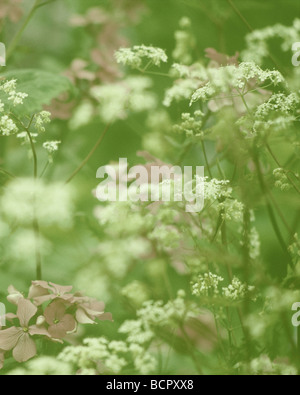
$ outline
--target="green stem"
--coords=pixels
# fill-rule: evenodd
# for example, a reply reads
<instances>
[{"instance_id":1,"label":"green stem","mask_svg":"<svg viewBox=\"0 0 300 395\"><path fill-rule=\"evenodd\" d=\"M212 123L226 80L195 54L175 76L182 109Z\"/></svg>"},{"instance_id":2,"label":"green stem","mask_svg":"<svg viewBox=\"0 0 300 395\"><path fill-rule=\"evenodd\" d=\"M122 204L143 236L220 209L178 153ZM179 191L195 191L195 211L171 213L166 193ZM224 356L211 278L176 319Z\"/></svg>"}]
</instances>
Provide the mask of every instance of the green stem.
<instances>
[{"instance_id":1,"label":"green stem","mask_svg":"<svg viewBox=\"0 0 300 395\"><path fill-rule=\"evenodd\" d=\"M101 144L105 137L109 129L110 125L109 123L100 137L90 152L84 160L79 166L71 175L68 179L67 178L66 184L70 183L73 179L83 168L88 162L91 158L97 149Z\"/></svg>"},{"instance_id":2,"label":"green stem","mask_svg":"<svg viewBox=\"0 0 300 395\"><path fill-rule=\"evenodd\" d=\"M34 217L33 226L35 238L35 247L36 265L36 279L39 281L43 280L42 279L42 259L40 249L40 230L36 212L36 200L34 203L35 206L34 211Z\"/></svg>"},{"instance_id":3,"label":"green stem","mask_svg":"<svg viewBox=\"0 0 300 395\"><path fill-rule=\"evenodd\" d=\"M23 24L19 30L15 35L12 40L8 48L6 56L8 60L17 46L23 34L36 11L41 5L41 0L35 0L34 4Z\"/></svg>"},{"instance_id":4,"label":"green stem","mask_svg":"<svg viewBox=\"0 0 300 395\"><path fill-rule=\"evenodd\" d=\"M279 242L288 260L288 264L290 265L293 270L294 266L288 251L288 248L281 233L279 226L277 222L275 214L271 205L268 198L268 190L265 184L260 164L259 159L256 153L254 153L253 158L257 170L258 176L258 178L260 186L265 198L268 212L272 226Z\"/></svg>"},{"instance_id":5,"label":"green stem","mask_svg":"<svg viewBox=\"0 0 300 395\"><path fill-rule=\"evenodd\" d=\"M203 372L198 360L195 354L194 347L194 346L191 342L189 337L183 325L181 325L181 330L185 340L188 348L191 354L191 357L194 363L196 369L199 374L199 375L203 375Z\"/></svg>"},{"instance_id":6,"label":"green stem","mask_svg":"<svg viewBox=\"0 0 300 395\"><path fill-rule=\"evenodd\" d=\"M10 178L16 178L16 176L15 176L9 172L4 169L0 168L0 173L4 174Z\"/></svg>"},{"instance_id":7,"label":"green stem","mask_svg":"<svg viewBox=\"0 0 300 395\"><path fill-rule=\"evenodd\" d=\"M227 0L227 1L230 6L245 25L249 31L249 32L253 32L253 29L246 19L239 10L233 2L232 0Z\"/></svg>"},{"instance_id":8,"label":"green stem","mask_svg":"<svg viewBox=\"0 0 300 395\"><path fill-rule=\"evenodd\" d=\"M210 167L209 163L206 149L204 141L201 138L201 143L204 156L205 161L206 163L206 165L210 178L213 179L213 177Z\"/></svg>"},{"instance_id":9,"label":"green stem","mask_svg":"<svg viewBox=\"0 0 300 395\"><path fill-rule=\"evenodd\" d=\"M33 156L34 166L34 179L36 180L38 176L38 162L37 155L33 140L30 132L28 128L27 127L26 132L27 134L29 139Z\"/></svg>"},{"instance_id":10,"label":"green stem","mask_svg":"<svg viewBox=\"0 0 300 395\"><path fill-rule=\"evenodd\" d=\"M36 278L38 281L42 280L42 261L40 249L40 230L39 225L36 208L36 193L34 196L33 206L34 208L33 223L33 227L35 238L35 246L36 268ZM34 179L36 183L38 176L38 160L36 151L33 139L30 132L30 128L32 124L34 117L35 116L33 116L30 121L28 126L25 129L29 139L33 156L34 166Z\"/></svg>"},{"instance_id":11,"label":"green stem","mask_svg":"<svg viewBox=\"0 0 300 395\"><path fill-rule=\"evenodd\" d=\"M44 178L43 177L47 170L50 164L50 163L48 160L47 163L46 163L42 172L40 176L40 178Z\"/></svg>"},{"instance_id":12,"label":"green stem","mask_svg":"<svg viewBox=\"0 0 300 395\"><path fill-rule=\"evenodd\" d=\"M251 33L254 31L253 27L252 27L244 16L233 2L233 0L227 0L227 1L230 6L234 11L239 18L240 18L243 23L247 28L250 33ZM276 68L282 73L278 64L277 63L276 59L274 58L272 54L268 53L268 55L269 59L273 62Z\"/></svg>"}]
</instances>

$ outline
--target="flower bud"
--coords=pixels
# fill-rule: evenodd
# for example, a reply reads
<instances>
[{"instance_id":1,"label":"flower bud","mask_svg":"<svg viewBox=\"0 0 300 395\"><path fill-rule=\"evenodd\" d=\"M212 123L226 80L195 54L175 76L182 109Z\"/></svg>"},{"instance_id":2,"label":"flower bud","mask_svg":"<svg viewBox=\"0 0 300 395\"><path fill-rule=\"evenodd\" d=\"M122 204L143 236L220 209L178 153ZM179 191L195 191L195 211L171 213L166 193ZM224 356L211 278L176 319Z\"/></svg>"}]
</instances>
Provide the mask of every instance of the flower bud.
<instances>
[{"instance_id":1,"label":"flower bud","mask_svg":"<svg viewBox=\"0 0 300 395\"><path fill-rule=\"evenodd\" d=\"M45 324L46 321L44 316L40 316L37 318L36 325L39 327Z\"/></svg>"},{"instance_id":2,"label":"flower bud","mask_svg":"<svg viewBox=\"0 0 300 395\"><path fill-rule=\"evenodd\" d=\"M15 294L8 295L7 298L8 302L15 305L18 305L19 300L24 297L19 293L13 293Z\"/></svg>"}]
</instances>

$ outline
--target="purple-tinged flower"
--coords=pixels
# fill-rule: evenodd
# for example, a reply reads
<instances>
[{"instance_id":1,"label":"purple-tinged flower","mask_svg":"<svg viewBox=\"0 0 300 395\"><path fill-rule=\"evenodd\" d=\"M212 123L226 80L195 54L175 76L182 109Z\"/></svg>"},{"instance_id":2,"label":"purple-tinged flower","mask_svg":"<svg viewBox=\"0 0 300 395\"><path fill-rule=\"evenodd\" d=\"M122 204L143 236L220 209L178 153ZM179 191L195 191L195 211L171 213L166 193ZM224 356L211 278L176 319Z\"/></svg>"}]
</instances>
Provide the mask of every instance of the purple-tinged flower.
<instances>
[{"instance_id":1,"label":"purple-tinged flower","mask_svg":"<svg viewBox=\"0 0 300 395\"><path fill-rule=\"evenodd\" d=\"M108 320L112 321L112 313L104 313L105 304L94 299L86 298L78 298L77 300L78 306L77 304L76 318L77 322L83 324L94 324L96 319L102 320L103 321Z\"/></svg>"},{"instance_id":2,"label":"purple-tinged flower","mask_svg":"<svg viewBox=\"0 0 300 395\"><path fill-rule=\"evenodd\" d=\"M0 331L0 350L7 351L13 350L13 356L17 362L25 362L36 355L37 351L35 343L31 337L36 335L49 336L49 334L45 328L39 328L35 325L29 327L30 320L34 317L37 312L37 307L35 306L28 300L21 298L18 304L18 308L16 317L19 319L20 327L13 327Z\"/></svg>"},{"instance_id":3,"label":"purple-tinged flower","mask_svg":"<svg viewBox=\"0 0 300 395\"><path fill-rule=\"evenodd\" d=\"M76 327L76 321L72 315L66 313L66 306L62 301L56 300L47 307L44 314L46 321L49 326L48 331L51 336L55 339L63 339L67 333L74 331Z\"/></svg>"},{"instance_id":4,"label":"purple-tinged flower","mask_svg":"<svg viewBox=\"0 0 300 395\"><path fill-rule=\"evenodd\" d=\"M24 298L24 295L20 292L13 286L12 285L8 287L8 291L9 295L7 297L8 302L17 306L20 299Z\"/></svg>"},{"instance_id":5,"label":"purple-tinged flower","mask_svg":"<svg viewBox=\"0 0 300 395\"><path fill-rule=\"evenodd\" d=\"M74 298L74 295L69 293L73 290L73 286L61 286L53 283L49 283L45 281L33 281L29 293L29 299L33 299L35 304L38 306L42 305L43 303L57 299L60 299L69 302Z\"/></svg>"}]
</instances>

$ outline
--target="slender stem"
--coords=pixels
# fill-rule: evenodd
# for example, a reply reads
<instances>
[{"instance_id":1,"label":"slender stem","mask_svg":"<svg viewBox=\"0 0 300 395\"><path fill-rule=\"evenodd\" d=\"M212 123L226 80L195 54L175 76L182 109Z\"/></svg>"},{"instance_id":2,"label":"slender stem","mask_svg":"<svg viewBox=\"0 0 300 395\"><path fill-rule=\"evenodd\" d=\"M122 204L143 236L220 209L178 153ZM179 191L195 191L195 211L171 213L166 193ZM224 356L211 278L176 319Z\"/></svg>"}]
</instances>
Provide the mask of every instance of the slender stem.
<instances>
[{"instance_id":1,"label":"slender stem","mask_svg":"<svg viewBox=\"0 0 300 395\"><path fill-rule=\"evenodd\" d=\"M233 0L227 0L227 1L230 6L241 20L243 23L247 28L250 33L251 33L255 30L253 28L234 3ZM278 65L276 60L270 52L269 51L268 56L270 59L274 64L277 69L281 72L280 66Z\"/></svg>"},{"instance_id":2,"label":"slender stem","mask_svg":"<svg viewBox=\"0 0 300 395\"><path fill-rule=\"evenodd\" d=\"M46 1L45 1L42 3L36 6L36 9L40 8L44 6L55 2L56 1L58 0L48 0Z\"/></svg>"},{"instance_id":3,"label":"slender stem","mask_svg":"<svg viewBox=\"0 0 300 395\"><path fill-rule=\"evenodd\" d=\"M199 374L199 375L203 375L203 372L198 360L195 354L194 347L191 343L190 339L183 325L181 325L181 331L183 335L186 342L188 348L191 354L191 357L194 363L196 369Z\"/></svg>"},{"instance_id":4,"label":"slender stem","mask_svg":"<svg viewBox=\"0 0 300 395\"><path fill-rule=\"evenodd\" d=\"M7 171L4 169L0 168L0 173L4 174L10 178L16 178L16 176L15 176L11 173Z\"/></svg>"},{"instance_id":5,"label":"slender stem","mask_svg":"<svg viewBox=\"0 0 300 395\"><path fill-rule=\"evenodd\" d=\"M35 239L35 246L36 266L36 277L38 281L42 281L42 259L40 249L40 230L36 212L36 200L34 203L34 219L33 224Z\"/></svg>"},{"instance_id":6,"label":"slender stem","mask_svg":"<svg viewBox=\"0 0 300 395\"><path fill-rule=\"evenodd\" d=\"M50 164L50 163L48 160L44 167L43 171L41 173L40 178L44 178L43 177L47 170Z\"/></svg>"},{"instance_id":7,"label":"slender stem","mask_svg":"<svg viewBox=\"0 0 300 395\"><path fill-rule=\"evenodd\" d=\"M40 231L36 208L36 195L34 195L33 207L34 207L33 223L33 227L35 238L35 246L36 268L36 277L38 281L42 280L42 261L40 247ZM36 183L38 176L38 160L36 151L33 139L30 132L30 128L33 121L34 117L33 115L28 125L25 129L29 139L33 156L34 166L34 179Z\"/></svg>"},{"instance_id":8,"label":"slender stem","mask_svg":"<svg viewBox=\"0 0 300 395\"><path fill-rule=\"evenodd\" d=\"M213 179L213 177L210 167L207 154L206 147L204 142L201 138L201 143L204 156L204 157L206 164L206 165L210 178Z\"/></svg>"},{"instance_id":9,"label":"slender stem","mask_svg":"<svg viewBox=\"0 0 300 395\"><path fill-rule=\"evenodd\" d=\"M66 184L70 183L73 179L83 168L88 162L91 158L97 149L101 144L105 137L109 129L110 125L111 124L108 124L105 129L104 131L92 149L88 155L75 171L71 174L71 176L67 179Z\"/></svg>"},{"instance_id":10,"label":"slender stem","mask_svg":"<svg viewBox=\"0 0 300 395\"><path fill-rule=\"evenodd\" d=\"M249 32L253 32L253 29L246 19L241 13L232 0L227 0L227 1L230 6L242 21L245 25L249 31Z\"/></svg>"},{"instance_id":11,"label":"slender stem","mask_svg":"<svg viewBox=\"0 0 300 395\"><path fill-rule=\"evenodd\" d=\"M6 59L10 58L10 57L18 44L22 36L28 25L35 13L38 8L41 4L41 0L35 0L34 4L31 10L28 15L23 24L19 30L15 35L12 40L8 48L6 57L8 58Z\"/></svg>"},{"instance_id":12,"label":"slender stem","mask_svg":"<svg viewBox=\"0 0 300 395\"><path fill-rule=\"evenodd\" d=\"M265 184L260 164L259 159L256 153L254 153L253 158L255 165L257 170L259 183L262 191L264 195L266 201L268 213L275 233L282 248L285 253L288 260L288 264L290 265L293 270L294 266L289 253L288 248L286 244L282 235L273 210L268 198L268 190Z\"/></svg>"},{"instance_id":13,"label":"slender stem","mask_svg":"<svg viewBox=\"0 0 300 395\"><path fill-rule=\"evenodd\" d=\"M30 132L28 128L27 127L26 132L27 134L29 139L33 156L34 166L34 179L37 179L38 175L38 164L37 155L33 140Z\"/></svg>"}]
</instances>

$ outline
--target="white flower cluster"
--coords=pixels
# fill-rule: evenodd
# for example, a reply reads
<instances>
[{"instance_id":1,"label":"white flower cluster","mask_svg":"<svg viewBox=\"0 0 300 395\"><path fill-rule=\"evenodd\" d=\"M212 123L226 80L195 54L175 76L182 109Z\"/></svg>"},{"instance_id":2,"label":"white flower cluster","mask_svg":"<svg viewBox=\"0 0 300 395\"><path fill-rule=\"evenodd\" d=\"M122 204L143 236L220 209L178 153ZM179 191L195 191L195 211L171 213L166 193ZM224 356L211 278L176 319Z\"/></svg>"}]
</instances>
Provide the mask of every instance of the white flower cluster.
<instances>
[{"instance_id":1,"label":"white flower cluster","mask_svg":"<svg viewBox=\"0 0 300 395\"><path fill-rule=\"evenodd\" d=\"M100 338L88 338L83 341L84 346L72 346L65 348L58 358L59 360L72 365L76 370L78 374L87 375L107 374L108 373L117 374L121 373L124 368L129 368L133 360L135 370L139 373L144 375L153 373L157 367L157 363L154 357L142 347L136 343L129 343L121 341L110 341L102 337Z\"/></svg>"},{"instance_id":2,"label":"white flower cluster","mask_svg":"<svg viewBox=\"0 0 300 395\"><path fill-rule=\"evenodd\" d=\"M280 24L262 29L253 31L252 33L248 34L246 38L247 48L242 54L242 58L246 61L253 61L258 64L262 64L265 58L269 56L270 50L268 44L270 40L278 38L282 40L281 49L285 52L290 51L294 43L300 41L300 19L296 19L292 26L287 27Z\"/></svg>"},{"instance_id":3,"label":"white flower cluster","mask_svg":"<svg viewBox=\"0 0 300 395\"><path fill-rule=\"evenodd\" d=\"M40 133L44 133L45 131L46 130L44 125L50 123L51 121L51 113L47 111L43 111L34 115L33 125L39 134Z\"/></svg>"},{"instance_id":4,"label":"white flower cluster","mask_svg":"<svg viewBox=\"0 0 300 395\"><path fill-rule=\"evenodd\" d=\"M223 287L220 290L220 283L224 282L224 278L210 272L199 276L197 281L192 283L192 291L193 295L200 297L211 298L222 297L230 301L238 301L242 300L254 291L256 287L249 286L243 283L236 277L233 278L232 283L227 286L229 287Z\"/></svg>"},{"instance_id":5,"label":"white flower cluster","mask_svg":"<svg viewBox=\"0 0 300 395\"><path fill-rule=\"evenodd\" d=\"M157 242L159 247L163 250L173 249L171 250L173 250L179 247L179 243L182 238L176 227L169 226L163 225L159 225L148 235L149 239Z\"/></svg>"},{"instance_id":6,"label":"white flower cluster","mask_svg":"<svg viewBox=\"0 0 300 395\"><path fill-rule=\"evenodd\" d=\"M118 243L118 247L116 250L116 239L105 239L99 247L98 252L99 257L102 259L102 265L105 270L110 276L114 278L119 279L123 278L128 272L133 263L135 263L151 252L151 246L149 241L140 236L141 237L135 236L137 237L132 237L117 239Z\"/></svg>"},{"instance_id":7,"label":"white flower cluster","mask_svg":"<svg viewBox=\"0 0 300 395\"><path fill-rule=\"evenodd\" d=\"M163 103L165 107L170 107L173 102L179 102L183 100L189 100L191 96L195 90L195 86L199 86L199 82L197 79L196 81L192 79L180 79L170 88L166 91L165 96Z\"/></svg>"},{"instance_id":8,"label":"white flower cluster","mask_svg":"<svg viewBox=\"0 0 300 395\"><path fill-rule=\"evenodd\" d=\"M4 92L8 97L8 101L12 102L12 103L15 108L18 104L19 105L23 104L24 99L28 98L28 94L16 91L17 87L17 80L8 80L10 81L5 81L0 84L0 92Z\"/></svg>"},{"instance_id":9,"label":"white flower cluster","mask_svg":"<svg viewBox=\"0 0 300 395\"><path fill-rule=\"evenodd\" d=\"M1 207L0 212L3 218L9 223L19 224L26 227L27 225L31 226L34 216L33 206L32 204L35 195L36 207L36 215L38 216L41 226L49 227L50 226L58 226L62 228L67 228L72 225L73 207L71 196L71 190L60 184L55 184L47 185L41 181L37 182L30 179L14 180L7 185L4 193L1 198Z\"/></svg>"},{"instance_id":10,"label":"white flower cluster","mask_svg":"<svg viewBox=\"0 0 300 395\"><path fill-rule=\"evenodd\" d=\"M272 361L268 355L262 355L257 358L251 361L250 364L240 364L236 365L236 369L240 369L248 374L254 375L277 376L297 376L298 372L296 367L287 363L283 361L282 362L278 361Z\"/></svg>"},{"instance_id":11,"label":"white flower cluster","mask_svg":"<svg viewBox=\"0 0 300 395\"><path fill-rule=\"evenodd\" d=\"M288 130L291 126L297 119L297 115L296 113L299 106L300 100L299 95L295 93L288 95L281 93L273 94L271 98L266 102L259 106L255 112L254 117L255 120L253 129L258 133L263 135L265 131L271 130L274 132L281 132L284 130Z\"/></svg>"},{"instance_id":12,"label":"white flower cluster","mask_svg":"<svg viewBox=\"0 0 300 395\"><path fill-rule=\"evenodd\" d=\"M217 208L218 211L221 212L222 218L223 220L230 221L232 220L238 222L242 222L243 218L244 208L244 204L235 199L226 199L224 202L218 203Z\"/></svg>"},{"instance_id":13,"label":"white flower cluster","mask_svg":"<svg viewBox=\"0 0 300 395\"><path fill-rule=\"evenodd\" d=\"M298 265L300 260L300 241L298 233L297 232L294 236L294 241L289 247L289 251L294 261L296 267L300 266Z\"/></svg>"},{"instance_id":14,"label":"white flower cluster","mask_svg":"<svg viewBox=\"0 0 300 395\"><path fill-rule=\"evenodd\" d=\"M218 200L218 199L227 198L231 197L232 193L232 188L228 186L230 182L231 181L226 180L222 180L214 179L209 180L206 177L204 187L205 195L205 199L212 202Z\"/></svg>"},{"instance_id":15,"label":"white flower cluster","mask_svg":"<svg viewBox=\"0 0 300 395\"><path fill-rule=\"evenodd\" d=\"M191 137L193 136L198 137L202 137L204 136L204 132L202 128L203 124L203 119L204 115L202 111L198 110L196 111L195 111L193 115L189 113L183 113L182 116L182 123L173 127L173 131L177 133L185 133L187 137Z\"/></svg>"},{"instance_id":16,"label":"white flower cluster","mask_svg":"<svg viewBox=\"0 0 300 395\"><path fill-rule=\"evenodd\" d=\"M179 102L185 100L190 100L192 95L198 87L202 86L208 79L207 71L205 67L200 63L195 63L190 66L174 63L171 69L171 73L175 80L173 86L166 90L165 97L163 103L165 107L170 107L173 102Z\"/></svg>"},{"instance_id":17,"label":"white flower cluster","mask_svg":"<svg viewBox=\"0 0 300 395\"><path fill-rule=\"evenodd\" d=\"M250 232L249 239L249 254L250 258L254 260L258 258L260 256L261 250L261 243L259 234L256 228L254 227L252 227Z\"/></svg>"},{"instance_id":18,"label":"white flower cluster","mask_svg":"<svg viewBox=\"0 0 300 395\"><path fill-rule=\"evenodd\" d=\"M130 301L133 306L139 307L145 302L149 299L149 294L144 284L138 281L134 281L122 288L121 294L125 297Z\"/></svg>"},{"instance_id":19,"label":"white flower cluster","mask_svg":"<svg viewBox=\"0 0 300 395\"><path fill-rule=\"evenodd\" d=\"M133 77L129 77L118 83L92 87L91 95L100 102L99 114L105 122L112 122L119 119L125 119L128 117L128 113L133 112L137 113L149 110L153 110L157 104L156 96L148 90L152 85L152 81L150 78L142 76L137 76Z\"/></svg>"},{"instance_id":20,"label":"white flower cluster","mask_svg":"<svg viewBox=\"0 0 300 395\"><path fill-rule=\"evenodd\" d=\"M141 213L139 208L131 202L117 202L112 205L100 206L95 210L95 215L100 224L108 235L115 237L126 236L130 236L138 234L143 234L153 227L154 223L154 218L148 212Z\"/></svg>"},{"instance_id":21,"label":"white flower cluster","mask_svg":"<svg viewBox=\"0 0 300 395\"><path fill-rule=\"evenodd\" d=\"M278 168L273 171L273 174L275 178L275 186L281 190L282 191L287 191L291 189L292 187L288 179L287 174L285 170L281 168Z\"/></svg>"},{"instance_id":22,"label":"white flower cluster","mask_svg":"<svg viewBox=\"0 0 300 395\"><path fill-rule=\"evenodd\" d=\"M299 96L295 93L289 94L291 95L286 95L282 93L273 94L271 98L265 103L259 106L256 111L255 116L258 119L265 119L273 114L277 114L278 112L283 115L289 115L298 108L300 101Z\"/></svg>"},{"instance_id":23,"label":"white flower cluster","mask_svg":"<svg viewBox=\"0 0 300 395\"><path fill-rule=\"evenodd\" d=\"M10 135L18 133L18 128L13 120L7 115L3 115L0 119L0 133L4 136L10 136Z\"/></svg>"},{"instance_id":24,"label":"white flower cluster","mask_svg":"<svg viewBox=\"0 0 300 395\"><path fill-rule=\"evenodd\" d=\"M135 46L132 48L122 48L117 51L115 55L117 62L130 67L138 69L142 67L144 58L151 64L154 64L155 66L159 66L163 63L165 63L169 60L164 50L163 49L150 46L141 45L139 46Z\"/></svg>"},{"instance_id":25,"label":"white flower cluster","mask_svg":"<svg viewBox=\"0 0 300 395\"><path fill-rule=\"evenodd\" d=\"M138 320L126 320L119 330L120 333L127 334L127 340L130 342L135 342L142 345L150 343L155 337L154 328L163 328L167 327L172 328L177 328L190 318L195 317L199 314L199 309L195 304L185 302L185 296L186 296L184 291L179 291L176 299L172 300L165 304L161 301L149 301L145 302L142 308L137 311Z\"/></svg>"},{"instance_id":26,"label":"white flower cluster","mask_svg":"<svg viewBox=\"0 0 300 395\"><path fill-rule=\"evenodd\" d=\"M220 293L219 284L225 280L221 277L210 272L209 273L205 273L204 275L199 276L197 282L191 284L192 286L192 294L196 296L213 297L218 296Z\"/></svg>"},{"instance_id":27,"label":"white flower cluster","mask_svg":"<svg viewBox=\"0 0 300 395\"><path fill-rule=\"evenodd\" d=\"M57 358L44 356L45 357L40 357L29 361L24 368L18 368L8 372L7 375L12 376L43 376L64 376L73 374L72 366L66 362L58 361Z\"/></svg>"},{"instance_id":28,"label":"white flower cluster","mask_svg":"<svg viewBox=\"0 0 300 395\"><path fill-rule=\"evenodd\" d=\"M12 117L10 112L10 108L6 108L6 106L3 101L3 100L9 103L11 102L14 108L18 105L23 104L23 100L29 96L25 93L17 92L16 87L17 80L13 80L5 81L7 80L0 82L0 135L9 136L18 133L19 130L14 119Z\"/></svg>"},{"instance_id":29,"label":"white flower cluster","mask_svg":"<svg viewBox=\"0 0 300 395\"><path fill-rule=\"evenodd\" d=\"M192 53L196 45L196 40L192 33L190 28L191 26L191 21L188 17L183 17L180 21L180 29L175 32L176 47L175 48L172 55L175 60L185 65L191 64L193 60Z\"/></svg>"},{"instance_id":30,"label":"white flower cluster","mask_svg":"<svg viewBox=\"0 0 300 395\"><path fill-rule=\"evenodd\" d=\"M205 101L221 94L239 93L244 94L249 83L256 83L257 88L268 81L275 85L275 86L284 82L284 79L280 72L273 70L264 70L252 62L245 62L237 66L231 65L223 67L208 69L208 78L209 80L205 86L199 89L192 95L191 104L200 100Z\"/></svg>"},{"instance_id":31,"label":"white flower cluster","mask_svg":"<svg viewBox=\"0 0 300 395\"><path fill-rule=\"evenodd\" d=\"M223 296L227 299L231 301L239 301L245 299L248 295L253 293L255 289L255 287L244 284L236 277L234 277L231 284L227 287L222 288L223 294Z\"/></svg>"},{"instance_id":32,"label":"white flower cluster","mask_svg":"<svg viewBox=\"0 0 300 395\"><path fill-rule=\"evenodd\" d=\"M58 151L59 147L59 144L61 144L61 141L48 141L44 143L43 142L43 147L49 154L53 154L54 152Z\"/></svg>"},{"instance_id":33,"label":"white flower cluster","mask_svg":"<svg viewBox=\"0 0 300 395\"><path fill-rule=\"evenodd\" d=\"M61 141L45 141L47 142L43 143L43 148L47 151L49 160L49 163L52 164L53 162L53 154L58 151L59 147L59 146L61 143Z\"/></svg>"}]
</instances>

